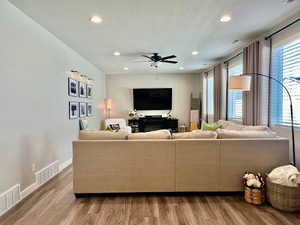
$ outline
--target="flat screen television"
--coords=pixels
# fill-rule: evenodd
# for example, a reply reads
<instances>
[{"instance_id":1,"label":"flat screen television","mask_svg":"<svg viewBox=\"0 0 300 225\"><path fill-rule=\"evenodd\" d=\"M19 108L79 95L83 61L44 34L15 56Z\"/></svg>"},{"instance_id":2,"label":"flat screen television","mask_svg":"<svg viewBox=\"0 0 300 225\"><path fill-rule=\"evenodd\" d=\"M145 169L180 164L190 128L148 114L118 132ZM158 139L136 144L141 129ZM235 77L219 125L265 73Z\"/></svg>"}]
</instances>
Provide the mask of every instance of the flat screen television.
<instances>
[{"instance_id":1,"label":"flat screen television","mask_svg":"<svg viewBox=\"0 0 300 225\"><path fill-rule=\"evenodd\" d=\"M143 89L133 89L133 99L134 109L139 110L171 110L172 108L172 88L147 88Z\"/></svg>"}]
</instances>

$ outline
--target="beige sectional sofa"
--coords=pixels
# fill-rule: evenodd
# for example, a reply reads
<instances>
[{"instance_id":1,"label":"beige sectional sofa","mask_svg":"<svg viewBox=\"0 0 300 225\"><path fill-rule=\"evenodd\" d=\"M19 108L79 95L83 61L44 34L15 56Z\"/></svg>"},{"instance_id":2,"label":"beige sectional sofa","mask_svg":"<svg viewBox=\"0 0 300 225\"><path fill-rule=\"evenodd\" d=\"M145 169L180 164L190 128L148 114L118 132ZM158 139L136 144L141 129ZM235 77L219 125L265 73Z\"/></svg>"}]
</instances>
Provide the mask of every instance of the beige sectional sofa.
<instances>
[{"instance_id":1,"label":"beige sectional sofa","mask_svg":"<svg viewBox=\"0 0 300 225\"><path fill-rule=\"evenodd\" d=\"M241 177L246 170L258 171L265 173L278 166L289 163L288 152L288 140L283 138L264 138L262 139L199 139L131 140L79 140L73 142L74 191L75 194L90 193L146 192L204 192L227 191L242 191Z\"/></svg>"}]
</instances>

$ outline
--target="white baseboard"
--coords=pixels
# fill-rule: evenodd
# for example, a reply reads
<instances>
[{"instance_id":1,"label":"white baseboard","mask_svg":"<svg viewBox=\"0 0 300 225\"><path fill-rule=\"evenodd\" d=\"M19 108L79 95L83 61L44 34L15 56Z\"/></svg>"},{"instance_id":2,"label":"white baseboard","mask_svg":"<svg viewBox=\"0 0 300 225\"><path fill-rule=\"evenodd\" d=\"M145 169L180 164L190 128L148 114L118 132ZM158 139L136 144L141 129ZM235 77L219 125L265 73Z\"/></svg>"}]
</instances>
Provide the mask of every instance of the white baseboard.
<instances>
[{"instance_id":1,"label":"white baseboard","mask_svg":"<svg viewBox=\"0 0 300 225\"><path fill-rule=\"evenodd\" d=\"M36 190L41 186L37 184L37 179L34 183L27 187L22 191L20 191L20 184L17 184L10 188L6 191L4 193L0 194L0 217L3 215L12 208L18 204L25 198ZM60 164L59 165L59 172L55 175L57 175L66 168L70 165L72 164L72 158ZM11 200L9 201L8 202L8 198L11 194L12 196L13 201L11 204ZM10 193L16 190L17 188L18 192L19 193ZM43 170L48 167L54 163L49 164L49 165L42 169ZM52 179L54 177L51 177L48 181Z\"/></svg>"},{"instance_id":2,"label":"white baseboard","mask_svg":"<svg viewBox=\"0 0 300 225\"><path fill-rule=\"evenodd\" d=\"M21 199L24 199L25 198L36 190L38 187L37 183L36 182L26 188L21 192Z\"/></svg>"},{"instance_id":3,"label":"white baseboard","mask_svg":"<svg viewBox=\"0 0 300 225\"><path fill-rule=\"evenodd\" d=\"M72 158L70 158L70 159L64 162L59 165L59 172L60 172L72 164Z\"/></svg>"}]
</instances>

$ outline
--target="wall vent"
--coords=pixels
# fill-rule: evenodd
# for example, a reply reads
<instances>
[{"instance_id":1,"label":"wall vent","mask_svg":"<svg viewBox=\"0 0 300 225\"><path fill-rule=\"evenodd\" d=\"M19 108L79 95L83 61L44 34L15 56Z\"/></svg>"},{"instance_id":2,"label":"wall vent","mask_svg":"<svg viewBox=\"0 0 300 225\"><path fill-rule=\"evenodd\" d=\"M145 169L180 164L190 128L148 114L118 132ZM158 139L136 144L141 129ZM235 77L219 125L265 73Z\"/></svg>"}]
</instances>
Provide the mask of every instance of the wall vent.
<instances>
[{"instance_id":1,"label":"wall vent","mask_svg":"<svg viewBox=\"0 0 300 225\"><path fill-rule=\"evenodd\" d=\"M32 184L26 188L21 192L20 189L20 184L18 184L12 187L3 193L0 193L0 217L3 215L10 209L16 205L23 199L29 195L42 185L49 181L50 180L58 174L64 169L70 165L72 164L72 159L70 159L59 165L59 161L56 161L52 163L46 167L35 173L36 178L36 182Z\"/></svg>"},{"instance_id":2,"label":"wall vent","mask_svg":"<svg viewBox=\"0 0 300 225\"><path fill-rule=\"evenodd\" d=\"M20 191L20 186L21 185L17 184L2 194L0 196L0 216L2 215L14 206L21 200Z\"/></svg>"},{"instance_id":3,"label":"wall vent","mask_svg":"<svg viewBox=\"0 0 300 225\"><path fill-rule=\"evenodd\" d=\"M59 161L55 161L48 166L37 172L36 173L36 181L38 186L40 186L44 184L59 173Z\"/></svg>"}]
</instances>

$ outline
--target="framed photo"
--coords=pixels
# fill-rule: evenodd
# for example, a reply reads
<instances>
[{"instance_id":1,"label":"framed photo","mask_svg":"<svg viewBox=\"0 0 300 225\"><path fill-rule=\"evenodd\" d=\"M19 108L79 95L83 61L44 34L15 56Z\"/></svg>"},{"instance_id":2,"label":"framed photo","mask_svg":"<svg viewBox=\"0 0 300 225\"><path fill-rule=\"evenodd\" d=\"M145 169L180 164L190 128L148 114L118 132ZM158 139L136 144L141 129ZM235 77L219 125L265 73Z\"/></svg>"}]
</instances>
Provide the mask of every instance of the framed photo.
<instances>
[{"instance_id":1,"label":"framed photo","mask_svg":"<svg viewBox=\"0 0 300 225\"><path fill-rule=\"evenodd\" d=\"M70 121L72 119L78 119L79 117L79 106L78 102L69 102L69 117Z\"/></svg>"},{"instance_id":2,"label":"framed photo","mask_svg":"<svg viewBox=\"0 0 300 225\"><path fill-rule=\"evenodd\" d=\"M68 78L68 95L73 97L77 97L78 95L78 81L75 80L71 78Z\"/></svg>"},{"instance_id":3,"label":"framed photo","mask_svg":"<svg viewBox=\"0 0 300 225\"><path fill-rule=\"evenodd\" d=\"M87 115L87 104L83 102L80 102L79 105L79 117L82 118L86 117Z\"/></svg>"},{"instance_id":4,"label":"framed photo","mask_svg":"<svg viewBox=\"0 0 300 225\"><path fill-rule=\"evenodd\" d=\"M93 116L93 107L92 103L87 103L87 116L89 117Z\"/></svg>"},{"instance_id":5,"label":"framed photo","mask_svg":"<svg viewBox=\"0 0 300 225\"><path fill-rule=\"evenodd\" d=\"M86 89L87 93L87 98L92 98L93 96L93 85L87 84L87 89L86 87L87 91Z\"/></svg>"},{"instance_id":6,"label":"framed photo","mask_svg":"<svg viewBox=\"0 0 300 225\"><path fill-rule=\"evenodd\" d=\"M82 98L86 98L87 97L86 92L86 87L87 85L85 83L79 82L79 97Z\"/></svg>"}]
</instances>

